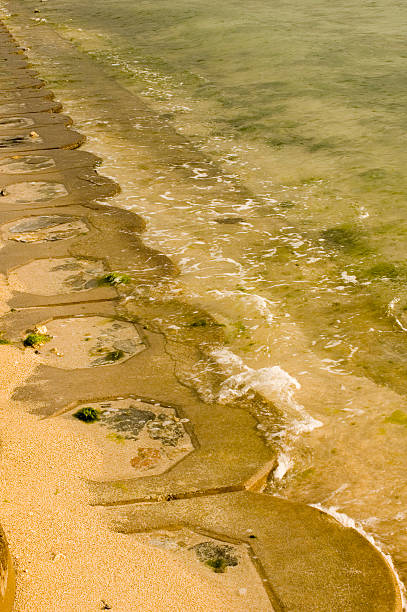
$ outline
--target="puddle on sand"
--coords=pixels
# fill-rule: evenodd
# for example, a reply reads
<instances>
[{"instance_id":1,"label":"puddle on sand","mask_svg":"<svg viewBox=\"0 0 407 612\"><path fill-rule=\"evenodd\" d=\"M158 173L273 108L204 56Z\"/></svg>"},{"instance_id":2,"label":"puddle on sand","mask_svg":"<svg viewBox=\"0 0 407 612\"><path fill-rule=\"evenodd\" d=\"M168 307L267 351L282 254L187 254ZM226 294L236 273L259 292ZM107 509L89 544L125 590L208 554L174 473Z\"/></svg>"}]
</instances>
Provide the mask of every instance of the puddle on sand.
<instances>
[{"instance_id":1,"label":"puddle on sand","mask_svg":"<svg viewBox=\"0 0 407 612\"><path fill-rule=\"evenodd\" d=\"M46 156L38 155L16 155L14 156L0 159L0 173L9 174L20 174L36 172L40 172L46 169L55 167L56 165L54 160ZM0 116L1 114L1 108L0 110Z\"/></svg>"},{"instance_id":2,"label":"puddle on sand","mask_svg":"<svg viewBox=\"0 0 407 612\"><path fill-rule=\"evenodd\" d=\"M39 144L43 143L42 137L36 136L35 139L29 135L18 135L14 136L8 136L0 137L0 149L7 149L22 146L20 145L32 144L34 143Z\"/></svg>"},{"instance_id":3,"label":"puddle on sand","mask_svg":"<svg viewBox=\"0 0 407 612\"><path fill-rule=\"evenodd\" d=\"M194 450L189 434L185 431L185 423L189 421L178 416L175 409L152 402L148 402L135 398L127 398L85 403L77 406L64 415L75 434L83 438L89 438L97 444L102 454L102 463L94 477L97 480L129 479L162 473Z\"/></svg>"},{"instance_id":4,"label":"puddle on sand","mask_svg":"<svg viewBox=\"0 0 407 612\"><path fill-rule=\"evenodd\" d=\"M2 196L0 200L0 203L5 204L25 204L50 201L51 200L67 196L68 192L64 185L60 183L52 182L39 181L37 182L28 182L16 183L8 185L2 190Z\"/></svg>"},{"instance_id":5,"label":"puddle on sand","mask_svg":"<svg viewBox=\"0 0 407 612\"><path fill-rule=\"evenodd\" d=\"M68 239L88 232L89 229L83 220L75 217L52 215L45 215L25 218L19 221L7 224L2 227L2 231L4 239L20 242L31 243L52 241Z\"/></svg>"},{"instance_id":6,"label":"puddle on sand","mask_svg":"<svg viewBox=\"0 0 407 612\"><path fill-rule=\"evenodd\" d=\"M103 366L111 366L123 362L144 350L145 346L135 326L131 322L97 316L85 316L54 319L46 323L47 333L50 337L49 341L40 347L40 359L48 365L65 369L73 369Z\"/></svg>"},{"instance_id":7,"label":"puddle on sand","mask_svg":"<svg viewBox=\"0 0 407 612\"><path fill-rule=\"evenodd\" d=\"M105 270L102 262L73 258L38 259L15 269L8 275L8 280L13 290L26 293L48 296L73 292L84 291L95 288L99 285L99 281Z\"/></svg>"}]
</instances>

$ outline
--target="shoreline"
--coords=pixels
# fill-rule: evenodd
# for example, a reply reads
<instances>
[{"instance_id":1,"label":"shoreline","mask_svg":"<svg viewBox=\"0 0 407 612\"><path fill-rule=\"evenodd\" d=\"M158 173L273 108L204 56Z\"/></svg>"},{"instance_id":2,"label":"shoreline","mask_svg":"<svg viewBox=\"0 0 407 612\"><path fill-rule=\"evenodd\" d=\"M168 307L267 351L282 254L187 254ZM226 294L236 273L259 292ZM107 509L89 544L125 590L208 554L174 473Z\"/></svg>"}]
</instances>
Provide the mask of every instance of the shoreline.
<instances>
[{"instance_id":1,"label":"shoreline","mask_svg":"<svg viewBox=\"0 0 407 612\"><path fill-rule=\"evenodd\" d=\"M255 422L243 401L230 406L206 406L173 374L177 367L191 368L197 358L196 343L201 331L192 325L182 342L166 343L150 324L152 306L135 299L128 307L126 287L81 286L73 299L63 277L59 291L37 295L30 290L14 292L6 300L13 310L3 309L3 332L17 346L2 346L4 390L2 471L6 498L0 511L15 559L21 554L16 610L78 610L94 610L105 602L109 609L208 609L248 610L248 584L230 586L204 564L190 562L127 537L125 533L165 531L167 516L169 528L179 525L180 513L188 529L210 519L210 527L201 527L207 543L218 538L253 549L270 587L267 598L258 584L250 595L250 610L292 605L308 596L321 611L340 586L349 585L355 610L374 593L370 589L378 577L385 588L380 610L399 610L401 605L391 574L365 540L325 519L309 507L251 492L260 490L274 462L274 453L255 432ZM34 122L31 131L46 143L30 142L14 149L19 160L34 150L47 152L48 159L54 160L57 169L31 176L2 175L5 192L2 226L12 226L21 219L59 216L59 226L80 219L83 225L60 238L50 240L34 225L29 228L35 239L28 243L5 235L1 270L21 270L23 282L28 283L27 265L52 258L69 259L67 271L75 259L109 261L106 271L123 270L131 252L138 258L141 279L146 280L142 264L156 257L156 267L162 269L164 257L140 246L140 225L133 214L93 202L115 190L110 181L93 172L94 158L69 174L67 163L53 154L61 137L65 147L75 146L82 141L57 119L54 132L47 124L54 116L43 119L45 126ZM149 415L143 426L164 415L171 425L150 429L150 455L125 437L123 444L137 454L140 476L130 481L116 473L120 423L112 443L105 432L96 445L73 419L65 420L71 406L97 402L105 419L115 408L104 409L108 397L112 403L130 398L141 406L136 410ZM105 325L111 320L132 338L116 350L118 364L91 362L89 351L76 354L69 333L72 326L87 320L88 325ZM38 347L39 354L19 347L27 328L55 324L53 336L64 345ZM364 588L360 582L351 583L344 569L366 557L375 567ZM318 592L305 579L310 567L319 568L318 550L329 560L319 577L327 592ZM277 542L286 529L301 539L300 559L290 557L294 549L278 550ZM109 529L89 502L98 506L107 501L109 520L118 505L120 511L113 522L121 525L118 533ZM209 320L205 335L215 342L219 340L219 329ZM247 579L251 561L236 552ZM338 566L338 541L350 547ZM107 462L111 480L100 481L100 470ZM244 529L253 519L259 543L250 542L252 528ZM44 541L56 540L59 549L44 549ZM207 314L191 309L192 323ZM134 592L134 562L137 558L137 593ZM301 562L294 573L287 574L293 561ZM55 270L51 267L43 270L45 280ZM30 179L38 191L30 192L27 186ZM319 538L317 550L310 544L313 537ZM162 584L171 599L163 601ZM87 336L87 329L79 326L77 333ZM42 85L32 96L41 99ZM83 481L95 481L90 491ZM55 226L42 226L44 234ZM118 332L109 328L104 337ZM234 565L223 574L232 575ZM22 116L35 116L25 109ZM65 331L57 325L65 320ZM109 593L100 591L108 583ZM143 503L150 502L148 514ZM223 426L225 434L217 440ZM63 593L64 601L55 602Z\"/></svg>"}]
</instances>

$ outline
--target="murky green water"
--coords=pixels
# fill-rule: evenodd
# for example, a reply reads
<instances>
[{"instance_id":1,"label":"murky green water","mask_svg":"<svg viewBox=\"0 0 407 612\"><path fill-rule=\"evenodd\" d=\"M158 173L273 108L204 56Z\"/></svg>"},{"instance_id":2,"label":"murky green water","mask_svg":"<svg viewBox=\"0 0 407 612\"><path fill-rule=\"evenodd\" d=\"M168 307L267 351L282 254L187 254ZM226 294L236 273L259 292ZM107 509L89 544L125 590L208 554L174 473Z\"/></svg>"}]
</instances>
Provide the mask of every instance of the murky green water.
<instances>
[{"instance_id":1,"label":"murky green water","mask_svg":"<svg viewBox=\"0 0 407 612\"><path fill-rule=\"evenodd\" d=\"M264 429L287 455L288 474L270 483L270 490L308 502L332 506L361 522L392 555L402 576L407 578L407 492L405 469L407 431L407 144L407 48L405 42L407 7L396 1L344 2L299 2L162 0L133 2L58 0L37 2L9 2L13 26L18 28L31 19L30 30L20 29L20 38L33 48L39 67L89 140L88 148L101 154L105 161L104 171L117 179L124 190L117 203L140 213L148 222L145 240L174 259L182 272L172 288L174 294L209 310L226 329L229 344L214 355L230 376L221 400L252 387L264 393L287 414L285 433L273 439L268 415L262 415Z\"/></svg>"}]
</instances>

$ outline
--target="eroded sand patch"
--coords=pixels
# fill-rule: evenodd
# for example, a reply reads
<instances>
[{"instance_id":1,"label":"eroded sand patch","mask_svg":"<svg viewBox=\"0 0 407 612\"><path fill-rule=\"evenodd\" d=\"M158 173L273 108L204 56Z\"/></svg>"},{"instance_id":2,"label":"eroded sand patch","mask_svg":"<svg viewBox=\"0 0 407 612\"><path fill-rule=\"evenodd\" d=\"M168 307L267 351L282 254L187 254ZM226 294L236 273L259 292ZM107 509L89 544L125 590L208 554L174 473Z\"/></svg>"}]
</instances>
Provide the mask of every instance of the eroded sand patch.
<instances>
[{"instance_id":1,"label":"eroded sand patch","mask_svg":"<svg viewBox=\"0 0 407 612\"><path fill-rule=\"evenodd\" d=\"M124 361L144 350L145 346L136 328L131 322L98 316L79 316L51 320L45 324L47 332L51 340L42 346L40 351L41 361L51 366L67 369L73 369L113 365Z\"/></svg>"},{"instance_id":2,"label":"eroded sand patch","mask_svg":"<svg viewBox=\"0 0 407 612\"><path fill-rule=\"evenodd\" d=\"M177 530L158 530L153 532L132 535L137 541L145 543L153 547L168 551L176 558L181 559L198 572L206 575L207 579L215 585L221 586L231 593L239 593L246 604L248 610L269 612L273 609L259 573L255 567L249 549L245 544L227 542L184 528Z\"/></svg>"},{"instance_id":3,"label":"eroded sand patch","mask_svg":"<svg viewBox=\"0 0 407 612\"><path fill-rule=\"evenodd\" d=\"M43 143L43 139L37 135L35 138L30 136L29 134L25 135L8 136L0 137L0 149L4 149L17 147L23 145L37 143L35 144L39 144Z\"/></svg>"},{"instance_id":4,"label":"eroded sand patch","mask_svg":"<svg viewBox=\"0 0 407 612\"><path fill-rule=\"evenodd\" d=\"M125 398L80 404L65 414L63 418L70 430L85 441L92 441L99 449L103 457L97 479L129 479L142 476L161 474L194 450L190 436L185 429L185 425L190 420L179 417L175 409L155 403L143 401L136 398ZM81 418L86 418L89 414L97 418L93 421L84 422Z\"/></svg>"},{"instance_id":5,"label":"eroded sand patch","mask_svg":"<svg viewBox=\"0 0 407 612\"><path fill-rule=\"evenodd\" d=\"M9 283L14 290L27 293L47 296L89 290L98 286L100 278L105 270L103 262L74 258L50 258L36 260L15 269L9 275Z\"/></svg>"},{"instance_id":6,"label":"eroded sand patch","mask_svg":"<svg viewBox=\"0 0 407 612\"><path fill-rule=\"evenodd\" d=\"M14 155L16 156L7 157L0 160L0 173L9 174L19 174L36 172L51 168L55 168L56 166L55 160L47 156L41 155Z\"/></svg>"},{"instance_id":7,"label":"eroded sand patch","mask_svg":"<svg viewBox=\"0 0 407 612\"><path fill-rule=\"evenodd\" d=\"M13 222L3 226L3 238L25 243L54 241L68 239L81 234L87 233L89 229L83 220L76 217L57 215L46 215L25 218L17 222Z\"/></svg>"},{"instance_id":8,"label":"eroded sand patch","mask_svg":"<svg viewBox=\"0 0 407 612\"><path fill-rule=\"evenodd\" d=\"M3 189L3 194L0 200L0 203L15 204L21 204L43 202L67 196L68 192L63 183L40 181L34 181L32 182L27 182L17 183L9 185Z\"/></svg>"}]
</instances>

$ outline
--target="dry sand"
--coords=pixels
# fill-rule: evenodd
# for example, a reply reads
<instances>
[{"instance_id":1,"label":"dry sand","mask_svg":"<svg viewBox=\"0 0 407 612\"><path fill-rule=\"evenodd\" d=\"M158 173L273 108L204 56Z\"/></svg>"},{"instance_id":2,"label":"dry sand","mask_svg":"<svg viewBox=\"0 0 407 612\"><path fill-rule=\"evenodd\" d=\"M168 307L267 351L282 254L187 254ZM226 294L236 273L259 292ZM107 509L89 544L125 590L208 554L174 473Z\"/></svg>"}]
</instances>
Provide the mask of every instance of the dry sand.
<instances>
[{"instance_id":1,"label":"dry sand","mask_svg":"<svg viewBox=\"0 0 407 612\"><path fill-rule=\"evenodd\" d=\"M103 609L103 600L115 611L206 610L250 610L250 604L241 595L225 591L212 581L208 573L191 568L168 552L152 548L125 535L112 532L106 525L99 509L89 506L87 488L84 480L100 467L102 456L95 444L77 438L65 425L62 419L41 419L11 399L13 388L22 384L38 365L37 356L31 351L9 346L0 346L0 438L1 442L0 473L2 488L0 495L0 519L5 529L17 571L17 585L16 612L91 612Z\"/></svg>"}]
</instances>

